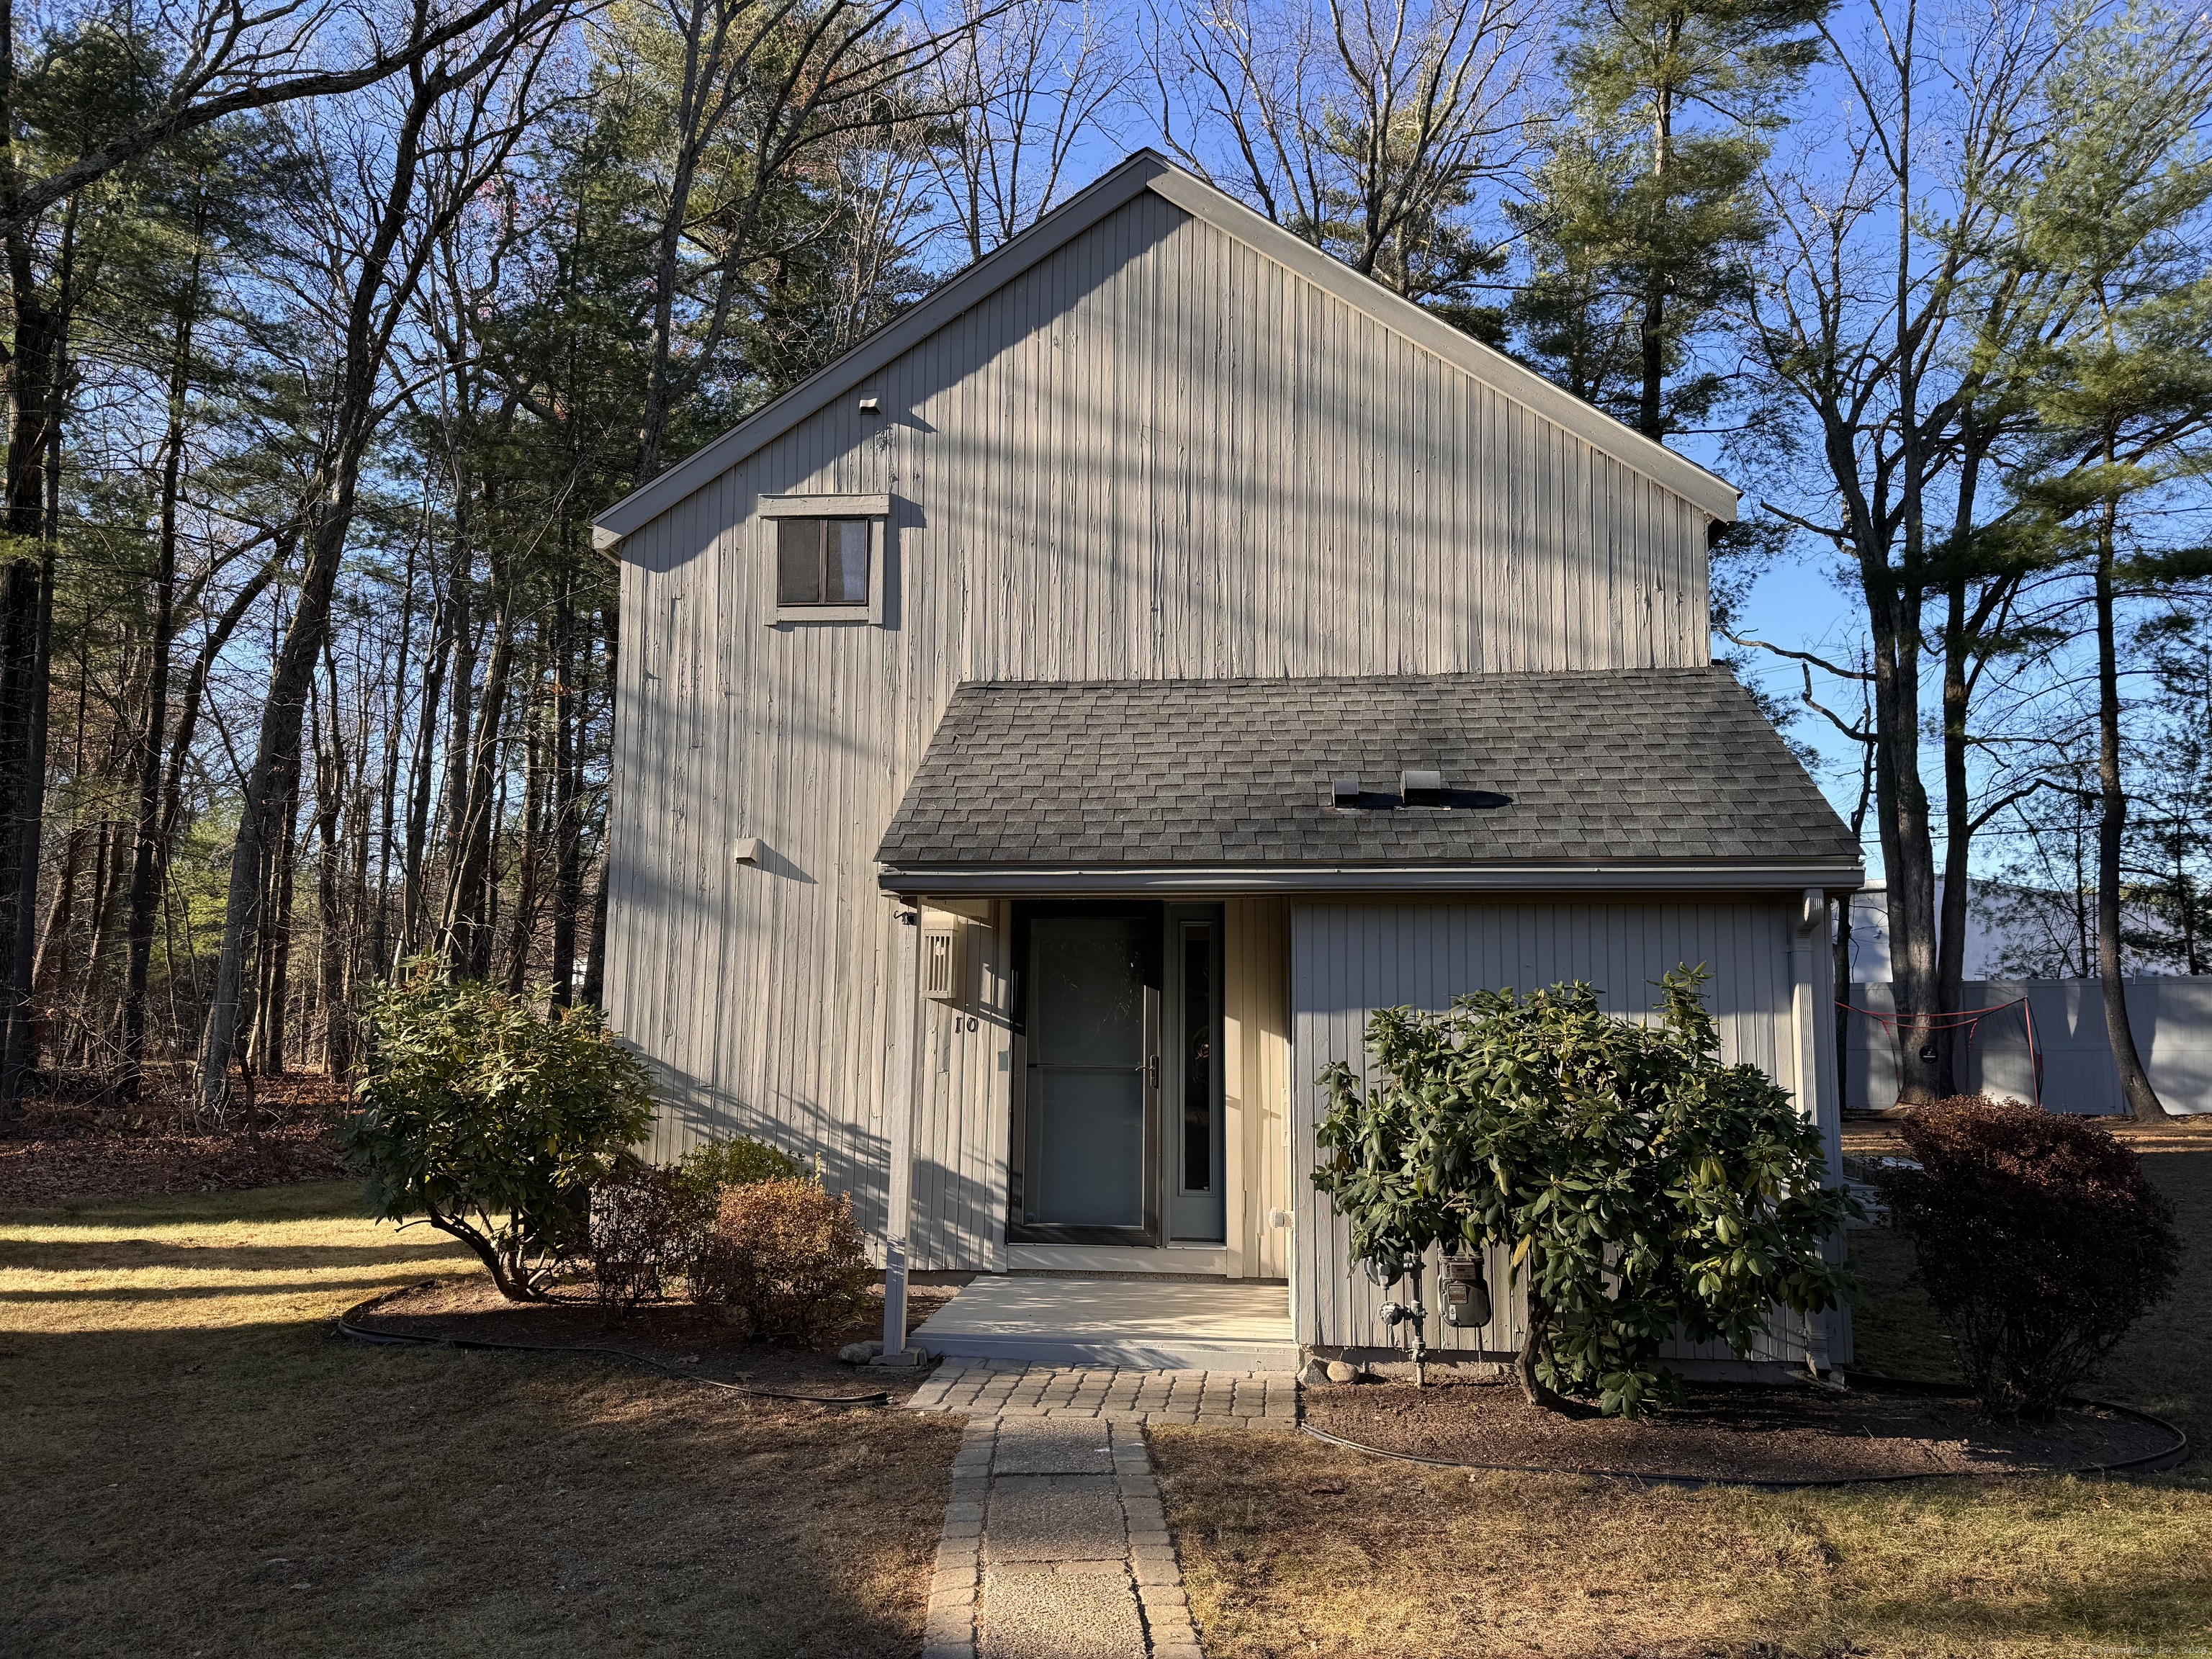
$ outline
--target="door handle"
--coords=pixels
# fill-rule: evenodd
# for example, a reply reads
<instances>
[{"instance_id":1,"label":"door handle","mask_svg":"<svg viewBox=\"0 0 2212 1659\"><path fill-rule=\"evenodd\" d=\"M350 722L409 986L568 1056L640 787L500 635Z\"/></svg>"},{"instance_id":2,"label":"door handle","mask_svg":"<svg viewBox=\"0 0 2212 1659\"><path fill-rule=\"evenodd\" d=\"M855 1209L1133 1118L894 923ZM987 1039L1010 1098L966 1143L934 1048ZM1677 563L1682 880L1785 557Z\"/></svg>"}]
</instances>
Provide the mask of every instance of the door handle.
<instances>
[{"instance_id":1,"label":"door handle","mask_svg":"<svg viewBox=\"0 0 2212 1659\"><path fill-rule=\"evenodd\" d=\"M1156 1054L1149 1057L1146 1066L1146 1077L1148 1087L1156 1093L1161 1086L1161 1056Z\"/></svg>"}]
</instances>

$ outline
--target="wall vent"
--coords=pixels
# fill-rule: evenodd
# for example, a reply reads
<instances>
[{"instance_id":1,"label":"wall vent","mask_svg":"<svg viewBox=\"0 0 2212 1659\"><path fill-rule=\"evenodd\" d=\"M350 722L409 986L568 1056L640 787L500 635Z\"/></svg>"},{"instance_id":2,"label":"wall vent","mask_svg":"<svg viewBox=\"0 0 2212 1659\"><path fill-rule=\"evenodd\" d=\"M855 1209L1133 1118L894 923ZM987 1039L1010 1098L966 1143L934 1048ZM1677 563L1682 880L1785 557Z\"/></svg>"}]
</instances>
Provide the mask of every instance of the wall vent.
<instances>
[{"instance_id":1,"label":"wall vent","mask_svg":"<svg viewBox=\"0 0 2212 1659\"><path fill-rule=\"evenodd\" d=\"M964 964L965 925L957 918L925 921L920 933L921 974L923 995L932 1000L947 1002L962 1001L962 969Z\"/></svg>"}]
</instances>

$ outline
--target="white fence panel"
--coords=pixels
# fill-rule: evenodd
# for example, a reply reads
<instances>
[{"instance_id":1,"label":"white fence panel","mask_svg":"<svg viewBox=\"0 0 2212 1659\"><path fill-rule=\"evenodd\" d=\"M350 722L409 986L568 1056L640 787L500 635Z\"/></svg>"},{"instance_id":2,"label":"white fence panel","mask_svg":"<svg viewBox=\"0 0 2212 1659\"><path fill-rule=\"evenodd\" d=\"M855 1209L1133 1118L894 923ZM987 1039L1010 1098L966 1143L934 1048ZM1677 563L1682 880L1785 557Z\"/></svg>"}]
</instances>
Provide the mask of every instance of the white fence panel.
<instances>
[{"instance_id":1,"label":"white fence panel","mask_svg":"<svg viewBox=\"0 0 2212 1659\"><path fill-rule=\"evenodd\" d=\"M2042 1061L2041 1100L2051 1110L2091 1115L2120 1115L2122 1104L2106 1029L2100 984L2095 980L1967 981L1961 989L1963 1008L1992 1008L2026 999ZM2130 1028L2154 1085L2170 1112L2212 1113L2212 976L2142 976L2126 981ZM1874 1016L1894 1012L1892 985L1880 981L1853 986L1847 1016L1843 1099L1846 1109L1881 1109L1894 1103L1897 1087L1897 1048L1891 1030ZM1960 1084L1964 1090L2032 1101L2036 1096L2027 1021L2017 1007L1982 1018L1963 1046Z\"/></svg>"}]
</instances>

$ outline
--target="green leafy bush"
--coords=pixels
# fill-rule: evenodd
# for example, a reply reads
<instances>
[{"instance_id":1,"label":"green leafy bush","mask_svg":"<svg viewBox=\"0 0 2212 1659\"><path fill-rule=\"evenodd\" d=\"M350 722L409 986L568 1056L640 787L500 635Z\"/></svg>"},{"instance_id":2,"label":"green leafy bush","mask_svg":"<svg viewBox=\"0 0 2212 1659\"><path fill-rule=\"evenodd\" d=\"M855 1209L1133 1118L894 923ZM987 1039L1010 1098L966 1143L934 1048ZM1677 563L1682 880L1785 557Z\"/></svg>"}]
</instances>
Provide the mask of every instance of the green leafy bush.
<instances>
[{"instance_id":1,"label":"green leafy bush","mask_svg":"<svg viewBox=\"0 0 2212 1659\"><path fill-rule=\"evenodd\" d=\"M585 1221L578 1195L610 1176L623 1149L645 1134L654 1107L643 1065L613 1039L596 1011L576 1009L541 1015L533 1005L542 990L515 997L483 983L450 981L431 963L421 963L404 982L384 988L372 1003L368 1074L356 1091L360 1108L341 1132L347 1155L368 1177L368 1201L377 1216L396 1219L417 1215L470 1245L508 1298L535 1299L553 1267L580 1243Z\"/></svg>"},{"instance_id":2,"label":"green leafy bush","mask_svg":"<svg viewBox=\"0 0 2212 1659\"><path fill-rule=\"evenodd\" d=\"M1705 972L1679 968L1662 978L1660 1023L1647 1025L1605 1015L1589 984L1561 984L1522 997L1509 990L1462 995L1443 1013L1395 1007L1374 1013L1365 1036L1380 1086L1364 1091L1348 1066L1335 1063L1320 1076L1328 1106L1316 1136L1328 1158L1311 1178L1351 1224L1353 1261L1390 1261L1431 1248L1505 1244L1527 1295L1529 1323L1517 1370L1531 1401L1556 1407L1562 1394L1596 1398L1605 1413L1634 1414L1680 1394L1680 1377L1660 1364L1660 1347L1678 1328L1692 1341L1722 1340L1745 1356L1778 1304L1805 1316L1834 1306L1846 1289L1845 1273L1821 1254L1851 1206L1842 1191L1828 1188L1823 1139L1788 1094L1753 1066L1721 1064L1717 1027L1698 996Z\"/></svg>"},{"instance_id":3,"label":"green leafy bush","mask_svg":"<svg viewBox=\"0 0 2212 1659\"><path fill-rule=\"evenodd\" d=\"M849 1323L866 1304L873 1274L848 1197L829 1194L816 1180L787 1179L729 1186L721 1191L715 1221L695 1265L691 1285L694 1300L727 1306L743 1316L755 1337L805 1346Z\"/></svg>"},{"instance_id":4,"label":"green leafy bush","mask_svg":"<svg viewBox=\"0 0 2212 1659\"><path fill-rule=\"evenodd\" d=\"M597 1296L604 1304L623 1310L666 1296L672 1280L690 1274L714 1219L714 1192L703 1194L677 1170L657 1167L625 1157L610 1176L592 1188L589 1203L589 1249Z\"/></svg>"},{"instance_id":5,"label":"green leafy bush","mask_svg":"<svg viewBox=\"0 0 2212 1659\"><path fill-rule=\"evenodd\" d=\"M2046 1417L2093 1374L2127 1329L2168 1292L2179 1271L2179 1243L2170 1205L2144 1176L2137 1156L2094 1121L2056 1115L2018 1102L1961 1096L1915 1111L1899 1126L1913 1167L1886 1166L1875 1176L1895 1225L1912 1241L1921 1277L1938 1316L1957 1339L1961 1364L1984 1409L1999 1421Z\"/></svg>"},{"instance_id":6,"label":"green leafy bush","mask_svg":"<svg viewBox=\"0 0 2212 1659\"><path fill-rule=\"evenodd\" d=\"M798 1163L764 1140L741 1136L708 1141L693 1147L682 1157L679 1165L682 1180L712 1208L724 1187L800 1179L805 1172Z\"/></svg>"}]
</instances>

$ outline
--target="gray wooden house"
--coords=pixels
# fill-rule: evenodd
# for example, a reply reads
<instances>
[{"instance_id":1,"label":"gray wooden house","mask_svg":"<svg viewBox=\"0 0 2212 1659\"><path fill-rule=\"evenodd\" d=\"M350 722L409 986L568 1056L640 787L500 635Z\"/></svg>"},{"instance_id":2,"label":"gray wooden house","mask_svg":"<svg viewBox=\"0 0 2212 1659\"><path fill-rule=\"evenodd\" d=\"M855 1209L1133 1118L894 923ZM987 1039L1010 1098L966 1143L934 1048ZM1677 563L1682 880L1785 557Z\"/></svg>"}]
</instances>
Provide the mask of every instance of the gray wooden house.
<instances>
[{"instance_id":1,"label":"gray wooden house","mask_svg":"<svg viewBox=\"0 0 2212 1659\"><path fill-rule=\"evenodd\" d=\"M670 1101L651 1150L665 1158L714 1133L754 1133L823 1164L898 1267L1197 1274L1275 1286L1304 1345L1373 1345L1378 1292L1348 1270L1341 1231L1307 1182L1317 1071L1359 1053L1370 1009L1585 977L1621 1010L1643 1010L1666 968L1703 962L1732 1055L1764 1066L1835 1128L1825 899L1861 881L1857 848L1787 749L1708 652L1707 542L1737 509L1733 489L1332 260L1150 152L1140 152L891 325L599 517L623 567L606 994L613 1024L653 1062ZM1492 1330L1433 1337L1493 1352L1519 1340L1506 1299ZM1777 1332L1771 1358L1802 1356L1807 1333Z\"/></svg>"}]
</instances>

